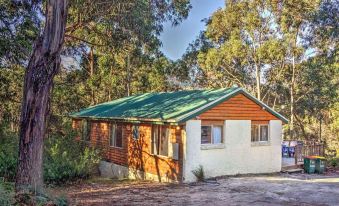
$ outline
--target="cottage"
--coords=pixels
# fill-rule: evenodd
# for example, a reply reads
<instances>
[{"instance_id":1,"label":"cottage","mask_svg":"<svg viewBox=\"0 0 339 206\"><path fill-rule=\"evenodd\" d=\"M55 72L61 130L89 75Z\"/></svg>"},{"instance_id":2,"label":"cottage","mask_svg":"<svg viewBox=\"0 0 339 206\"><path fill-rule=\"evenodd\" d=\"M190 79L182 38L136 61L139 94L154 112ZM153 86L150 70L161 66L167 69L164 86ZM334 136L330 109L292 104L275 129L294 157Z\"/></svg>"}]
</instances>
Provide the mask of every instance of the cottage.
<instances>
[{"instance_id":1,"label":"cottage","mask_svg":"<svg viewBox=\"0 0 339 206\"><path fill-rule=\"evenodd\" d=\"M207 177L252 173L264 173L279 172L281 168L282 123L286 123L287 119L273 110L240 87L233 87L225 89L181 91L164 93L149 93L131 96L93 106L76 113L71 114L73 127L78 129L82 134L81 138L92 146L101 148L103 152L103 160L100 165L102 175L108 176L150 179L160 181L190 182L195 180L192 170L202 166Z\"/></svg>"}]
</instances>

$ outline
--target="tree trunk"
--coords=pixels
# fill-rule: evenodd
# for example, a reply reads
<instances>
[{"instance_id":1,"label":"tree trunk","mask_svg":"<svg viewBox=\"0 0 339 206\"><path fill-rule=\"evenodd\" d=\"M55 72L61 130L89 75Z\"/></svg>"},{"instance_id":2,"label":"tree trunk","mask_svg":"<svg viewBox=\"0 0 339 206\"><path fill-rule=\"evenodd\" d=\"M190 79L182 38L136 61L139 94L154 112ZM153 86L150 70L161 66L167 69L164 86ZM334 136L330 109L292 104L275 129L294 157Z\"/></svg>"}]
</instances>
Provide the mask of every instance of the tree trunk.
<instances>
[{"instance_id":1,"label":"tree trunk","mask_svg":"<svg viewBox=\"0 0 339 206\"><path fill-rule=\"evenodd\" d=\"M92 80L94 73L94 54L93 47L90 48L89 59L89 66L90 72L89 70L90 77ZM95 92L93 88L93 85L91 85L91 105L95 105L96 104L95 97Z\"/></svg>"},{"instance_id":2,"label":"tree trunk","mask_svg":"<svg viewBox=\"0 0 339 206\"><path fill-rule=\"evenodd\" d=\"M53 78L59 71L61 59L60 54L64 41L65 28L68 9L67 4L67 0L48 0L46 8L46 18L45 27L42 35L35 41L34 49L25 73L22 107L21 109L19 141L19 155L16 182L16 192L19 194L29 189L35 191L40 191L43 187L43 175L42 171L43 151L43 142L45 134L50 105L50 96L53 85Z\"/></svg>"},{"instance_id":3,"label":"tree trunk","mask_svg":"<svg viewBox=\"0 0 339 206\"><path fill-rule=\"evenodd\" d=\"M260 100L261 100L261 96L260 81L260 69L257 64L255 65L256 71L256 83L257 95L257 99Z\"/></svg>"},{"instance_id":4,"label":"tree trunk","mask_svg":"<svg viewBox=\"0 0 339 206\"><path fill-rule=\"evenodd\" d=\"M291 114L290 121L290 128L289 126L290 136L292 140L294 137L294 119L295 101L294 99L295 95L295 83L296 67L295 63L296 53L295 53L297 46L297 42L299 30L300 23L296 28L296 32L293 39L293 43L292 43L291 43L292 61L292 74L290 90L290 105L291 103L290 110ZM292 45L293 44L293 47Z\"/></svg>"},{"instance_id":5,"label":"tree trunk","mask_svg":"<svg viewBox=\"0 0 339 206\"><path fill-rule=\"evenodd\" d=\"M127 72L127 80L126 84L127 96L130 96L130 86L131 80L131 76L130 72L131 74L130 67L130 56L128 53L127 58L126 68Z\"/></svg>"},{"instance_id":6,"label":"tree trunk","mask_svg":"<svg viewBox=\"0 0 339 206\"><path fill-rule=\"evenodd\" d=\"M290 110L291 115L290 120L290 136L292 140L294 137L294 97L295 79L295 56L293 51L292 62L292 75L290 91L290 105L291 103Z\"/></svg>"}]
</instances>

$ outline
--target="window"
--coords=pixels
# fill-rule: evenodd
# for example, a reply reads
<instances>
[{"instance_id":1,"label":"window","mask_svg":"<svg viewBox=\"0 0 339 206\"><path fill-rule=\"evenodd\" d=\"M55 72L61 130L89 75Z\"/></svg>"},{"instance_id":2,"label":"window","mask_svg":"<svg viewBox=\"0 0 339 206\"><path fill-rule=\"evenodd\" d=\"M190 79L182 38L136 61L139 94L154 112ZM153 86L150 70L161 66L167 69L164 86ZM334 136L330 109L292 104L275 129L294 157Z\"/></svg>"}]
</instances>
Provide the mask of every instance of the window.
<instances>
[{"instance_id":1,"label":"window","mask_svg":"<svg viewBox=\"0 0 339 206\"><path fill-rule=\"evenodd\" d=\"M110 135L110 146L114 147L118 147L122 148L123 146L123 126L119 124L111 124Z\"/></svg>"},{"instance_id":2,"label":"window","mask_svg":"<svg viewBox=\"0 0 339 206\"><path fill-rule=\"evenodd\" d=\"M91 129L91 122L87 120L83 120L82 123L82 139L86 141L90 141Z\"/></svg>"},{"instance_id":3,"label":"window","mask_svg":"<svg viewBox=\"0 0 339 206\"><path fill-rule=\"evenodd\" d=\"M223 143L223 126L219 125L209 125L207 126L201 126L201 144L219 144Z\"/></svg>"},{"instance_id":4,"label":"window","mask_svg":"<svg viewBox=\"0 0 339 206\"><path fill-rule=\"evenodd\" d=\"M257 124L252 124L251 129L251 141L254 142L267 142L268 140L268 126L267 124L263 125Z\"/></svg>"},{"instance_id":5,"label":"window","mask_svg":"<svg viewBox=\"0 0 339 206\"><path fill-rule=\"evenodd\" d=\"M170 133L170 129L167 127L166 126L154 125L152 128L152 154L160 155L164 156L168 156L169 140Z\"/></svg>"},{"instance_id":6,"label":"window","mask_svg":"<svg viewBox=\"0 0 339 206\"><path fill-rule=\"evenodd\" d=\"M138 140L139 138L139 126L137 125L133 125L132 128L132 135L134 140Z\"/></svg>"}]
</instances>

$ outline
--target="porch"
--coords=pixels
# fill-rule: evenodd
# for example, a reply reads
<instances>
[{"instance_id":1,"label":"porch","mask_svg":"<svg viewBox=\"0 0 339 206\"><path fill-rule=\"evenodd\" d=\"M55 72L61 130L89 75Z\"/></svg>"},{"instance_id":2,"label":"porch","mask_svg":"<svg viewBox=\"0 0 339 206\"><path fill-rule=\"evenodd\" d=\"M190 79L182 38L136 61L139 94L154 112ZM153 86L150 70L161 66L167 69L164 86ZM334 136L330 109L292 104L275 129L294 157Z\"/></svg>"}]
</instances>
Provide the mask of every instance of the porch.
<instances>
[{"instance_id":1,"label":"porch","mask_svg":"<svg viewBox=\"0 0 339 206\"><path fill-rule=\"evenodd\" d=\"M314 156L312 155L320 156L324 156L324 144L322 143L313 142L291 141L284 141L282 147L282 171L293 169L303 168L304 161L304 157L307 156Z\"/></svg>"}]
</instances>

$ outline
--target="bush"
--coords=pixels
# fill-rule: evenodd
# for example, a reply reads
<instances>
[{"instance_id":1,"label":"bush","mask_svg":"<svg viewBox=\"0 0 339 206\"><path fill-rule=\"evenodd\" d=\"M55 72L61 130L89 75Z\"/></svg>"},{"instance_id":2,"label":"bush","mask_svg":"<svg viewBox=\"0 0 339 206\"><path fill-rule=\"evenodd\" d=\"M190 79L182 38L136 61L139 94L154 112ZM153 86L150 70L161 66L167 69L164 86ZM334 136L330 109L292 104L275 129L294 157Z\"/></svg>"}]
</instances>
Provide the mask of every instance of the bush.
<instances>
[{"instance_id":1,"label":"bush","mask_svg":"<svg viewBox=\"0 0 339 206\"><path fill-rule=\"evenodd\" d=\"M47 139L45 143L44 166L44 178L46 183L55 184L59 184L80 179L87 178L91 175L96 168L100 160L99 151L88 147L85 142L81 141L75 140L76 133L69 129L65 135L57 134L59 135L53 135Z\"/></svg>"},{"instance_id":2,"label":"bush","mask_svg":"<svg viewBox=\"0 0 339 206\"><path fill-rule=\"evenodd\" d=\"M201 182L205 180L205 176L204 172L203 167L202 165L199 165L199 167L191 172L195 175L195 176L198 182Z\"/></svg>"},{"instance_id":3,"label":"bush","mask_svg":"<svg viewBox=\"0 0 339 206\"><path fill-rule=\"evenodd\" d=\"M14 184L8 183L6 183L1 180L0 181L0 205L3 206L9 206L13 205L15 201L14 200Z\"/></svg>"},{"instance_id":4,"label":"bush","mask_svg":"<svg viewBox=\"0 0 339 206\"><path fill-rule=\"evenodd\" d=\"M54 132L50 137L45 140L44 153L44 162L43 166L45 183L49 183L58 184L89 177L96 167L100 159L98 150L93 149L88 147L85 142L75 140L76 134L73 130L67 127L65 132ZM19 143L17 134L9 131L0 126L0 177L4 178L7 181L14 181L16 172L18 156L18 147Z\"/></svg>"},{"instance_id":5,"label":"bush","mask_svg":"<svg viewBox=\"0 0 339 206\"><path fill-rule=\"evenodd\" d=\"M13 181L15 178L16 170L17 166L18 152L18 137L16 133L11 132L0 126L0 177L2 177L6 180L9 181Z\"/></svg>"},{"instance_id":6,"label":"bush","mask_svg":"<svg viewBox=\"0 0 339 206\"><path fill-rule=\"evenodd\" d=\"M339 167L339 157L335 157L329 160L329 165L335 168L338 167Z\"/></svg>"}]
</instances>

